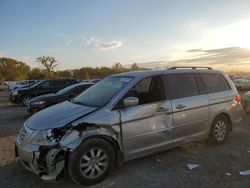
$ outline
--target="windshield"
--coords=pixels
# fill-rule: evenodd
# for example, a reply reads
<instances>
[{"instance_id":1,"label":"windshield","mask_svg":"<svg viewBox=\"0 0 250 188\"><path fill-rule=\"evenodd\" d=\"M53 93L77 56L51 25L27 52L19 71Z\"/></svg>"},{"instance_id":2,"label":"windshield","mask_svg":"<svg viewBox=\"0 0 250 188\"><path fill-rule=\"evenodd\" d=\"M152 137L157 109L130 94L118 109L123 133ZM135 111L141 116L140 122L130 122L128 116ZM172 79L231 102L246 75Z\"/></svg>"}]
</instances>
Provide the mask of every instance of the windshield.
<instances>
[{"instance_id":1,"label":"windshield","mask_svg":"<svg viewBox=\"0 0 250 188\"><path fill-rule=\"evenodd\" d=\"M61 90L56 93L58 95L64 95L71 90L78 86L78 84L74 84L74 85L69 86Z\"/></svg>"},{"instance_id":2,"label":"windshield","mask_svg":"<svg viewBox=\"0 0 250 188\"><path fill-rule=\"evenodd\" d=\"M37 86L38 85L44 81L39 81L36 83L31 85L30 87L33 88Z\"/></svg>"},{"instance_id":3,"label":"windshield","mask_svg":"<svg viewBox=\"0 0 250 188\"><path fill-rule=\"evenodd\" d=\"M123 77L117 76L115 77L109 77L104 79L93 86L72 100L72 102L80 104L87 106L96 107L101 107L108 103L111 98L115 95L131 81L133 79L130 77Z\"/></svg>"}]
</instances>

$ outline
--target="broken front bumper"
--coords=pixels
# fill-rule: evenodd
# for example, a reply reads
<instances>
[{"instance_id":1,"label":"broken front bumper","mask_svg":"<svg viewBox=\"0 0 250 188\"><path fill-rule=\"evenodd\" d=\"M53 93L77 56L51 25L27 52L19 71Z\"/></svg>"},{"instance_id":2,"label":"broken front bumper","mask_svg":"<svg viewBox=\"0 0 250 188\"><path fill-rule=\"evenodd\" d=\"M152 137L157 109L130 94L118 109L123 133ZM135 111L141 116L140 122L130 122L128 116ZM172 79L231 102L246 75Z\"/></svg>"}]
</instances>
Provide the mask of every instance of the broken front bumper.
<instances>
[{"instance_id":1,"label":"broken front bumper","mask_svg":"<svg viewBox=\"0 0 250 188\"><path fill-rule=\"evenodd\" d=\"M64 156L65 152L62 147L56 146L55 145L51 146L45 146L37 144L33 144L35 139L39 133L24 126L23 130L21 130L21 131L18 137L17 137L15 150L16 154L20 159L22 163L25 168L41 177L41 179L46 180L55 180L62 171L64 168Z\"/></svg>"}]
</instances>

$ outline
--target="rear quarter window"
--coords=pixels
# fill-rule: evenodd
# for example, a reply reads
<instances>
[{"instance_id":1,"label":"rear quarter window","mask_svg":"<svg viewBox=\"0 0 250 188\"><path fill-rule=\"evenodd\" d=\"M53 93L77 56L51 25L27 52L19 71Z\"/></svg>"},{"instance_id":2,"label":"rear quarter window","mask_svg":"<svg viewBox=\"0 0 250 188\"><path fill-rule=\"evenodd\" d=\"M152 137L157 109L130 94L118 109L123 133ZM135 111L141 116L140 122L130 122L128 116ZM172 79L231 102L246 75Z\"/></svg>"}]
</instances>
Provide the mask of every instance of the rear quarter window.
<instances>
[{"instance_id":1,"label":"rear quarter window","mask_svg":"<svg viewBox=\"0 0 250 188\"><path fill-rule=\"evenodd\" d=\"M211 93L220 92L231 90L231 88L225 77L221 74L217 73L200 73L200 76L204 85L204 87L207 93Z\"/></svg>"}]
</instances>

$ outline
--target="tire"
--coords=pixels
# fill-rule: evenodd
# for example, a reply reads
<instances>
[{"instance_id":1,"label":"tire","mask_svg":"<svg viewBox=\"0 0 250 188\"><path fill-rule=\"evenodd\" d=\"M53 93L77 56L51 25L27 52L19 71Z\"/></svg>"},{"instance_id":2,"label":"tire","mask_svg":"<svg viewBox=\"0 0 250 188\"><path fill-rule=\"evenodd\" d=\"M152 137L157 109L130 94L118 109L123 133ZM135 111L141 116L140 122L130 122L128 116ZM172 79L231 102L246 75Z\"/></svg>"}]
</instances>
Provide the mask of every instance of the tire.
<instances>
[{"instance_id":1,"label":"tire","mask_svg":"<svg viewBox=\"0 0 250 188\"><path fill-rule=\"evenodd\" d=\"M230 121L228 117L224 115L219 115L214 119L210 129L210 133L209 138L210 142L216 144L221 144L225 142L228 136L230 129Z\"/></svg>"},{"instance_id":2,"label":"tire","mask_svg":"<svg viewBox=\"0 0 250 188\"><path fill-rule=\"evenodd\" d=\"M28 104L29 100L33 97L30 95L25 95L21 97L21 104L24 106L28 106Z\"/></svg>"},{"instance_id":3,"label":"tire","mask_svg":"<svg viewBox=\"0 0 250 188\"><path fill-rule=\"evenodd\" d=\"M83 185L92 185L100 182L106 178L110 173L113 169L116 161L114 148L106 141L102 139L97 138L93 138L85 141L76 149L71 153L69 154L68 163L68 171L70 176L72 180L78 184Z\"/></svg>"}]
</instances>

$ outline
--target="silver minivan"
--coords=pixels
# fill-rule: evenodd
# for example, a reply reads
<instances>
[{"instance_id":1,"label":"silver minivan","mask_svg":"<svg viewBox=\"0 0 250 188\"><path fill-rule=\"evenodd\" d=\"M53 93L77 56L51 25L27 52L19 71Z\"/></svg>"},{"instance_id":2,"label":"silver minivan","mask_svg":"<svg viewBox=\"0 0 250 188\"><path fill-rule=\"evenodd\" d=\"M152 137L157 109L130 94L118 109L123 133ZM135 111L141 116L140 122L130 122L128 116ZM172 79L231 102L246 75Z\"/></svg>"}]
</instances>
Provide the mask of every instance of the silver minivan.
<instances>
[{"instance_id":1,"label":"silver minivan","mask_svg":"<svg viewBox=\"0 0 250 188\"><path fill-rule=\"evenodd\" d=\"M218 144L224 143L234 126L241 121L243 113L240 96L230 78L222 72L202 67L175 67L165 70L128 72L107 77L72 100L50 107L35 114L26 121L16 140L16 152L25 167L45 180L56 179L64 170L68 170L70 176L77 184L90 185L102 181L112 170L116 165L129 160L159 152L183 144L207 138L212 142Z\"/></svg>"}]
</instances>

